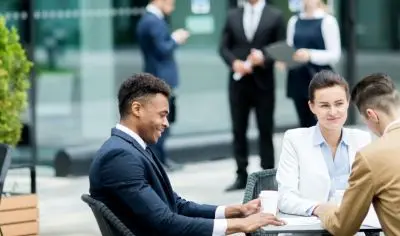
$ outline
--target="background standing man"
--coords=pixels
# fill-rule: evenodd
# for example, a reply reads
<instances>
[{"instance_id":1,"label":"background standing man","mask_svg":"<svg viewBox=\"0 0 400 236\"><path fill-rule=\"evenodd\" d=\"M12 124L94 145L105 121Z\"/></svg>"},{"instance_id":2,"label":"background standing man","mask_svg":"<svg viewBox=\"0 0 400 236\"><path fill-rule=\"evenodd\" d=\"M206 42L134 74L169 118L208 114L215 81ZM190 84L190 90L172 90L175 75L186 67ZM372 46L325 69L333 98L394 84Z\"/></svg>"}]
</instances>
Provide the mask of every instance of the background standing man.
<instances>
[{"instance_id":1,"label":"background standing man","mask_svg":"<svg viewBox=\"0 0 400 236\"><path fill-rule=\"evenodd\" d=\"M150 73L163 80L173 89L178 88L179 80L177 64L174 57L174 51L179 45L184 44L189 36L189 33L183 29L179 29L170 34L168 23L165 21L165 17L169 15L173 12L175 5L175 0L152 0L146 8L146 11L139 21L137 27L137 37L144 61L144 72ZM159 140L152 148L166 169L170 171L181 169L182 166L169 160L164 146L166 138L169 136L169 129L167 129ZM172 92L169 103L171 112L168 118L171 123L174 123L176 114L175 101L175 97Z\"/></svg>"},{"instance_id":2,"label":"background standing man","mask_svg":"<svg viewBox=\"0 0 400 236\"><path fill-rule=\"evenodd\" d=\"M222 39L220 45L220 54L230 69L229 80L229 100L233 133L233 152L237 165L237 179L233 184L227 188L227 191L239 189L244 189L247 181L248 147L246 134L248 127L248 122L250 110L254 107L259 131L259 153L261 160L261 168L268 169L274 168L274 160L273 135L274 122L273 122L275 99L274 66L274 61L265 54L261 49L270 44L285 39L285 23L282 12L275 8L267 4L265 0L248 0L244 5L244 7L235 9L229 12L222 35Z\"/></svg>"}]
</instances>

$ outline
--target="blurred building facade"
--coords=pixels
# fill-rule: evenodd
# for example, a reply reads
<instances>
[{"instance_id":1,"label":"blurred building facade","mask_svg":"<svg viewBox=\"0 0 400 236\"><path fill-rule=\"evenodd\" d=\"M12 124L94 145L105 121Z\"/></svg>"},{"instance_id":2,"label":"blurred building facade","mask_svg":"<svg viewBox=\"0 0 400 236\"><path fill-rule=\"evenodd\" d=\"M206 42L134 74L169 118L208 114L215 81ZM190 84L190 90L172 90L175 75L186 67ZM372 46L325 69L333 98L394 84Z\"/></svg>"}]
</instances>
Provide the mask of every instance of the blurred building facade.
<instances>
[{"instance_id":1,"label":"blurred building facade","mask_svg":"<svg viewBox=\"0 0 400 236\"><path fill-rule=\"evenodd\" d=\"M135 37L136 24L148 1L144 0L30 0L34 8L34 50L36 69L36 120L39 163L52 163L56 152L67 147L91 147L95 150L110 133L110 128L115 125L119 118L116 104L116 93L121 82L134 73L141 71L142 63ZM180 71L180 86L177 92L177 121L172 128L172 137L167 145L170 149L182 154L183 158L189 159L195 156L189 149L198 147L216 153L214 157L228 155L230 142L230 121L227 90L228 80L228 71L218 54L219 38L228 8L237 6L238 0L218 0L202 1L176 0L176 10L168 19L173 29L184 27L190 31L192 36L186 44L178 50L176 55ZM357 53L356 80L368 73L380 71L389 73L400 85L400 71L398 67L400 59L400 2L396 0L357 0L356 28L358 49ZM286 84L285 73L276 72L276 102L275 123L278 130L297 126L297 117L291 100L286 98L285 89ZM2 0L0 4L0 14L5 15L10 26L17 26L23 39L30 32L26 32L27 11L22 0ZM285 11L286 20L290 17L287 0L274 0L269 2ZM342 17L342 3L347 0L336 0L334 8L339 21ZM197 2L210 2L209 11L196 9ZM337 66L338 71L343 71L346 52L346 46L344 42L342 63ZM251 135L256 136L255 123L251 117Z\"/></svg>"}]
</instances>

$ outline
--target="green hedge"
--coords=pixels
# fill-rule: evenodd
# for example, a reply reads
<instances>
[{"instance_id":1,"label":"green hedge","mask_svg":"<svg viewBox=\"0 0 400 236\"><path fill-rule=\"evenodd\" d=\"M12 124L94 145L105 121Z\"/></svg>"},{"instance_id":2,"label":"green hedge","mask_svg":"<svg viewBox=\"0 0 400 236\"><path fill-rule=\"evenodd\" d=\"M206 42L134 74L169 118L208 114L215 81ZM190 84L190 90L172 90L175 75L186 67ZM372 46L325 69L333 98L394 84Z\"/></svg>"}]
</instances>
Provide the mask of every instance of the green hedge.
<instances>
[{"instance_id":1,"label":"green hedge","mask_svg":"<svg viewBox=\"0 0 400 236\"><path fill-rule=\"evenodd\" d=\"M32 67L33 63L28 60L25 51L20 43L18 32L14 27L9 30L6 25L6 21L4 17L0 17L0 143L9 144L7 145L15 146L20 139L22 126L20 114L26 109L28 96L30 70Z\"/></svg>"}]
</instances>

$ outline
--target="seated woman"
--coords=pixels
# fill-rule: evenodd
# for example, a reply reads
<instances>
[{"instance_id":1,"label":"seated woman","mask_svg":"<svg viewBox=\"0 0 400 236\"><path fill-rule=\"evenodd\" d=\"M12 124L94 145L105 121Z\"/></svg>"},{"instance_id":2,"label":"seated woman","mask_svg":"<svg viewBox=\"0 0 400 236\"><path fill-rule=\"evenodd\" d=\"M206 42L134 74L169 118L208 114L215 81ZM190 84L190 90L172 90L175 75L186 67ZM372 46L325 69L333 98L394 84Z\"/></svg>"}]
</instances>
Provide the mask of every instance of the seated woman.
<instances>
[{"instance_id":1,"label":"seated woman","mask_svg":"<svg viewBox=\"0 0 400 236\"><path fill-rule=\"evenodd\" d=\"M371 141L371 135L367 132L355 129L343 128L345 122L347 118L349 103L349 87L345 79L338 74L331 71L323 70L315 75L309 85L309 107L318 120L317 125L307 128L300 128L289 130L284 134L282 150L276 176L278 184L279 198L278 207L281 212L291 214L307 216L312 216L314 208L320 203L325 203L334 199L336 190L346 190L348 179L356 152Z\"/></svg>"}]
</instances>

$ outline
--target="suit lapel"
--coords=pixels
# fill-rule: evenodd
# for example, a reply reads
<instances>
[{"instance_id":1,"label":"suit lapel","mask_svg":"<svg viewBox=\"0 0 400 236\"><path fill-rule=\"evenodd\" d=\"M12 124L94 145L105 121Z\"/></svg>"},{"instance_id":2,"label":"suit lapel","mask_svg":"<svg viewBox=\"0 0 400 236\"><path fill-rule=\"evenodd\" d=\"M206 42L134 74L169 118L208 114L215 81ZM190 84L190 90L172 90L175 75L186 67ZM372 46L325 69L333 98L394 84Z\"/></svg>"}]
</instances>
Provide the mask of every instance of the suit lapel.
<instances>
[{"instance_id":1,"label":"suit lapel","mask_svg":"<svg viewBox=\"0 0 400 236\"><path fill-rule=\"evenodd\" d=\"M317 153L318 155L316 157L316 161L320 168L315 168L320 171L317 172L319 172L328 179L330 180L329 171L329 169L325 160L325 158L322 151L321 147L319 145L317 146L314 145L316 155Z\"/></svg>"},{"instance_id":2,"label":"suit lapel","mask_svg":"<svg viewBox=\"0 0 400 236\"><path fill-rule=\"evenodd\" d=\"M329 180L330 180L329 173L329 169L325 160L322 149L319 142L319 138L317 138L319 135L319 127L317 126L313 126L311 131L310 133L312 136L312 143L313 153L315 153L315 161L318 166L320 166L315 170L319 172Z\"/></svg>"},{"instance_id":3,"label":"suit lapel","mask_svg":"<svg viewBox=\"0 0 400 236\"><path fill-rule=\"evenodd\" d=\"M262 31L266 24L262 23L264 22L268 22L267 19L268 13L267 15L268 7L266 6L264 6L260 19L255 32L254 33L253 37L251 42L254 42L256 38Z\"/></svg>"},{"instance_id":4,"label":"suit lapel","mask_svg":"<svg viewBox=\"0 0 400 236\"><path fill-rule=\"evenodd\" d=\"M157 160L149 153L145 150L143 148L134 138L122 131L115 128L113 128L112 131L112 135L115 135L121 138L130 143L139 151L145 156L148 161L152 164L153 168L159 176L160 178L163 182L168 188L171 188L169 182L166 178L166 174L164 170L161 165L162 164L157 165Z\"/></svg>"},{"instance_id":5,"label":"suit lapel","mask_svg":"<svg viewBox=\"0 0 400 236\"><path fill-rule=\"evenodd\" d=\"M316 199L323 199L328 200L329 194L329 188L331 181L329 174L329 170L320 146L313 143L312 144L311 148L308 153L310 157L308 161L310 166L309 174L315 178L316 180L313 185L315 193Z\"/></svg>"},{"instance_id":6,"label":"suit lapel","mask_svg":"<svg viewBox=\"0 0 400 236\"><path fill-rule=\"evenodd\" d=\"M167 175L161 163L150 148L149 149L151 156L151 160L153 164L155 166L162 178L165 186L168 190L168 196L170 199L172 207L173 206L175 206L175 203L173 194L173 190ZM146 151L145 151L146 153L148 152Z\"/></svg>"}]
</instances>

